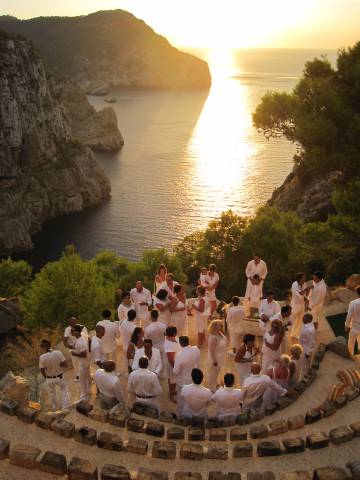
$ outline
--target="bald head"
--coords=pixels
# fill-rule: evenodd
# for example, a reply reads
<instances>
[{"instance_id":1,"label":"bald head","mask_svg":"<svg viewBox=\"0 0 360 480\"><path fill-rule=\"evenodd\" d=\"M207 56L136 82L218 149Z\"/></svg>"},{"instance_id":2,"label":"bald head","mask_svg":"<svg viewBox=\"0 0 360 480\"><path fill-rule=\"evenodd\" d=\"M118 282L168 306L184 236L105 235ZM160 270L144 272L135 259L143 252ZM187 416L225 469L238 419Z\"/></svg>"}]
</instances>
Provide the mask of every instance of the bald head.
<instances>
[{"instance_id":1,"label":"bald head","mask_svg":"<svg viewBox=\"0 0 360 480\"><path fill-rule=\"evenodd\" d=\"M107 372L111 372L115 371L116 366L114 361L106 361L104 363L103 361L102 368Z\"/></svg>"},{"instance_id":2,"label":"bald head","mask_svg":"<svg viewBox=\"0 0 360 480\"><path fill-rule=\"evenodd\" d=\"M260 374L261 370L261 365L259 363L255 362L254 361L251 365L251 373L255 375L256 375Z\"/></svg>"},{"instance_id":3,"label":"bald head","mask_svg":"<svg viewBox=\"0 0 360 480\"><path fill-rule=\"evenodd\" d=\"M103 337L105 333L105 329L104 326L100 325L97 325L95 328L96 335L98 338L102 338Z\"/></svg>"}]
</instances>

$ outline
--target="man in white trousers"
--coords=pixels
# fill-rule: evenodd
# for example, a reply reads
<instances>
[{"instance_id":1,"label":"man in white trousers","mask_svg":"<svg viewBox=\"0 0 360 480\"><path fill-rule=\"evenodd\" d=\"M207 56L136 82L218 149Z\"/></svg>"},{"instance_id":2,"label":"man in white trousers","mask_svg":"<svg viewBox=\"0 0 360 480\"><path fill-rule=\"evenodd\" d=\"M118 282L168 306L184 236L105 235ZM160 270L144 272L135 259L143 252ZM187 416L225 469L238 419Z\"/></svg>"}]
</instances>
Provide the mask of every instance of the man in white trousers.
<instances>
[{"instance_id":1,"label":"man in white trousers","mask_svg":"<svg viewBox=\"0 0 360 480\"><path fill-rule=\"evenodd\" d=\"M100 325L104 327L105 331L104 335L102 339L102 348L107 360L113 360L116 365L117 359L117 347L116 338L118 331L118 324L112 321L111 320L111 312L108 308L102 311L102 320L97 323L97 327Z\"/></svg>"},{"instance_id":2,"label":"man in white trousers","mask_svg":"<svg viewBox=\"0 0 360 480\"><path fill-rule=\"evenodd\" d=\"M243 308L240 303L240 299L237 295L232 298L232 305L227 309L226 323L229 333L230 341L230 345L233 350L233 353L236 353L240 343L240 337L243 333L243 320L245 317L245 313Z\"/></svg>"},{"instance_id":3,"label":"man in white trousers","mask_svg":"<svg viewBox=\"0 0 360 480\"><path fill-rule=\"evenodd\" d=\"M68 325L65 329L64 333L63 342L64 346L70 350L73 350L76 340L76 339L71 333L71 328L75 325L79 323L77 317L70 317L68 321ZM74 381L79 381L79 362L77 358L73 356L71 356L72 363L74 371L75 376L74 377ZM88 337L88 330L84 325L82 329L82 334L84 337Z\"/></svg>"},{"instance_id":4,"label":"man in white trousers","mask_svg":"<svg viewBox=\"0 0 360 480\"><path fill-rule=\"evenodd\" d=\"M274 299L274 292L269 289L266 293L266 298L261 301L259 309L259 325L261 329L264 333L270 329L271 320L276 314L280 313L281 308L279 303Z\"/></svg>"},{"instance_id":5,"label":"man in white trousers","mask_svg":"<svg viewBox=\"0 0 360 480\"><path fill-rule=\"evenodd\" d=\"M358 298L350 302L347 316L345 324L345 330L348 335L348 346L349 352L353 359L357 358L354 356L355 342L357 341L359 351L360 349L360 285L356 287L356 291Z\"/></svg>"},{"instance_id":6,"label":"man in white trousers","mask_svg":"<svg viewBox=\"0 0 360 480\"><path fill-rule=\"evenodd\" d=\"M312 315L315 328L318 328L319 319L321 318L327 292L327 287L325 282L323 278L323 273L320 271L316 271L313 276L313 282L310 288L309 299L309 307Z\"/></svg>"},{"instance_id":7,"label":"man in white trousers","mask_svg":"<svg viewBox=\"0 0 360 480\"><path fill-rule=\"evenodd\" d=\"M76 357L79 361L79 376L80 396L80 400L88 400L89 398L91 384L90 371L90 362L89 345L88 338L83 337L81 334L82 330L82 325L77 324L72 327L71 333L76 339L74 347L71 351L71 355Z\"/></svg>"},{"instance_id":8,"label":"man in white trousers","mask_svg":"<svg viewBox=\"0 0 360 480\"><path fill-rule=\"evenodd\" d=\"M136 312L136 317L140 324L143 329L149 324L150 320L150 316L149 307L152 303L152 298L151 293L148 289L144 288L141 281L137 281L135 286L136 287L130 290L130 296L135 306Z\"/></svg>"},{"instance_id":9,"label":"man in white trousers","mask_svg":"<svg viewBox=\"0 0 360 480\"><path fill-rule=\"evenodd\" d=\"M249 288L253 280L254 275L259 275L260 281L261 291L261 295L262 293L263 283L268 273L267 266L265 262L258 253L255 253L252 260L248 262L245 272L247 279L247 285Z\"/></svg>"}]
</instances>

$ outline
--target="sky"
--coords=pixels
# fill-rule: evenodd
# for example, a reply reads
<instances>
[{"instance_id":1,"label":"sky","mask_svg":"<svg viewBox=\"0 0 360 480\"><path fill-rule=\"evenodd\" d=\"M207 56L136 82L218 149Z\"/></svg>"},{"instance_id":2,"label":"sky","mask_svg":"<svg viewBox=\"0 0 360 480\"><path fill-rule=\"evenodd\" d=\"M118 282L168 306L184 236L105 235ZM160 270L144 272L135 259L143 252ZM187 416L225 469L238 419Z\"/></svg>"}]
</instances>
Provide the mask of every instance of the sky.
<instances>
[{"instance_id":1,"label":"sky","mask_svg":"<svg viewBox=\"0 0 360 480\"><path fill-rule=\"evenodd\" d=\"M0 14L9 14L23 19L41 16L59 15L66 16L85 15L99 10L124 9L147 22L157 33L163 34L175 46L187 48L213 48L217 47L236 48L268 47L279 48L337 48L349 46L360 40L360 0L141 0L68 0L57 2L50 0L0 0Z\"/></svg>"}]
</instances>

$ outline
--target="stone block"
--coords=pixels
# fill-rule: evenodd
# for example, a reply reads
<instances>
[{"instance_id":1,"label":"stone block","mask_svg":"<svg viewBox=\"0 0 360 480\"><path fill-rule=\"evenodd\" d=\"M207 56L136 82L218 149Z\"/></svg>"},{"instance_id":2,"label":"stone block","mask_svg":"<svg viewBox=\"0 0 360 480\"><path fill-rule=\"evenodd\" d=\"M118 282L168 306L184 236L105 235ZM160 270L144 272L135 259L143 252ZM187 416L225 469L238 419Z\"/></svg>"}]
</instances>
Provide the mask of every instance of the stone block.
<instances>
[{"instance_id":1,"label":"stone block","mask_svg":"<svg viewBox=\"0 0 360 480\"><path fill-rule=\"evenodd\" d=\"M174 473L174 480L202 480L202 476L201 473L195 472L191 472L179 471Z\"/></svg>"},{"instance_id":2,"label":"stone block","mask_svg":"<svg viewBox=\"0 0 360 480\"><path fill-rule=\"evenodd\" d=\"M123 447L123 442L121 438L118 434L115 434L107 432L102 432L98 434L97 443L97 447L105 449L115 451L122 451Z\"/></svg>"},{"instance_id":3,"label":"stone block","mask_svg":"<svg viewBox=\"0 0 360 480\"><path fill-rule=\"evenodd\" d=\"M227 445L216 446L210 445L208 449L206 457L209 459L218 460L227 460L228 458L228 449Z\"/></svg>"},{"instance_id":4,"label":"stone block","mask_svg":"<svg viewBox=\"0 0 360 480\"><path fill-rule=\"evenodd\" d=\"M288 428L291 430L296 430L304 427L305 423L305 417L302 415L295 415L297 416L289 417L288 420Z\"/></svg>"},{"instance_id":5,"label":"stone block","mask_svg":"<svg viewBox=\"0 0 360 480\"><path fill-rule=\"evenodd\" d=\"M235 415L227 415L221 419L221 426L224 427L228 427L233 426L237 424L237 416Z\"/></svg>"},{"instance_id":6,"label":"stone block","mask_svg":"<svg viewBox=\"0 0 360 480\"><path fill-rule=\"evenodd\" d=\"M286 453L292 454L293 453L297 453L304 452L305 450L305 442L303 438L299 437L294 437L296 438L288 438L284 439L282 443L283 443Z\"/></svg>"},{"instance_id":7,"label":"stone block","mask_svg":"<svg viewBox=\"0 0 360 480\"><path fill-rule=\"evenodd\" d=\"M250 437L254 439L258 439L265 438L268 436L269 432L268 426L266 425L255 425L257 426L252 426L250 429Z\"/></svg>"},{"instance_id":8,"label":"stone block","mask_svg":"<svg viewBox=\"0 0 360 480\"><path fill-rule=\"evenodd\" d=\"M209 432L209 440L212 441L226 441L227 439L227 431L224 429L220 429L214 428L216 429L210 429Z\"/></svg>"},{"instance_id":9,"label":"stone block","mask_svg":"<svg viewBox=\"0 0 360 480\"><path fill-rule=\"evenodd\" d=\"M55 417L52 415L48 413L46 413L40 412L37 416L35 420L36 425L41 428L48 430L50 429L51 425L55 420Z\"/></svg>"},{"instance_id":10,"label":"stone block","mask_svg":"<svg viewBox=\"0 0 360 480\"><path fill-rule=\"evenodd\" d=\"M86 416L88 416L89 412L93 409L93 405L89 403L89 402L85 400L80 400L76 405L76 410L80 413Z\"/></svg>"},{"instance_id":11,"label":"stone block","mask_svg":"<svg viewBox=\"0 0 360 480\"><path fill-rule=\"evenodd\" d=\"M127 452L132 453L143 455L146 455L148 450L148 443L146 440L138 439L130 437L128 441L127 448L126 447Z\"/></svg>"},{"instance_id":12,"label":"stone block","mask_svg":"<svg viewBox=\"0 0 360 480\"><path fill-rule=\"evenodd\" d=\"M155 419L159 418L159 410L156 408L150 405L145 405L144 414L146 416Z\"/></svg>"},{"instance_id":13,"label":"stone block","mask_svg":"<svg viewBox=\"0 0 360 480\"><path fill-rule=\"evenodd\" d=\"M206 418L202 417L195 416L188 419L188 424L193 427L203 428L205 425L205 419Z\"/></svg>"},{"instance_id":14,"label":"stone block","mask_svg":"<svg viewBox=\"0 0 360 480\"><path fill-rule=\"evenodd\" d=\"M191 441L201 441L205 440L205 431L203 428L193 427L189 427L188 432L188 440Z\"/></svg>"},{"instance_id":15,"label":"stone block","mask_svg":"<svg viewBox=\"0 0 360 480\"><path fill-rule=\"evenodd\" d=\"M348 399L346 396L347 395L342 395L338 397L334 400L334 401L336 408L339 409L343 408L347 403Z\"/></svg>"},{"instance_id":16,"label":"stone block","mask_svg":"<svg viewBox=\"0 0 360 480\"><path fill-rule=\"evenodd\" d=\"M97 467L94 467L91 462L85 459L75 456L71 460L68 466L68 480L98 480L98 474Z\"/></svg>"},{"instance_id":17,"label":"stone block","mask_svg":"<svg viewBox=\"0 0 360 480\"><path fill-rule=\"evenodd\" d=\"M283 420L279 420L277 421L272 422L269 424L270 430L270 435L277 435L285 433L288 431L288 425L287 421Z\"/></svg>"},{"instance_id":18,"label":"stone block","mask_svg":"<svg viewBox=\"0 0 360 480\"><path fill-rule=\"evenodd\" d=\"M17 405L27 406L30 388L30 382L22 377L16 376L10 371L0 379L0 397L4 399L8 399L16 401Z\"/></svg>"},{"instance_id":19,"label":"stone block","mask_svg":"<svg viewBox=\"0 0 360 480\"><path fill-rule=\"evenodd\" d=\"M14 416L18 407L18 403L14 400L5 398L1 400L0 405L0 410L4 413L11 416Z\"/></svg>"},{"instance_id":20,"label":"stone block","mask_svg":"<svg viewBox=\"0 0 360 480\"><path fill-rule=\"evenodd\" d=\"M270 416L274 414L277 410L277 406L274 404L272 405L271 405L265 408L265 416Z\"/></svg>"},{"instance_id":21,"label":"stone block","mask_svg":"<svg viewBox=\"0 0 360 480\"><path fill-rule=\"evenodd\" d=\"M332 466L327 466L329 467L316 468L313 475L313 480L347 480L347 475L344 469L338 467Z\"/></svg>"},{"instance_id":22,"label":"stone block","mask_svg":"<svg viewBox=\"0 0 360 480\"><path fill-rule=\"evenodd\" d=\"M145 404L140 402L134 402L133 406L132 407L132 412L133 412L139 415L144 415L145 413Z\"/></svg>"},{"instance_id":23,"label":"stone block","mask_svg":"<svg viewBox=\"0 0 360 480\"><path fill-rule=\"evenodd\" d=\"M76 428L75 435L75 440L86 445L91 446L95 445L97 442L97 434L96 430L86 426L84 426L77 429Z\"/></svg>"},{"instance_id":24,"label":"stone block","mask_svg":"<svg viewBox=\"0 0 360 480\"><path fill-rule=\"evenodd\" d=\"M144 429L144 421L139 419L131 418L129 418L127 422L127 430L129 431L141 433Z\"/></svg>"},{"instance_id":25,"label":"stone block","mask_svg":"<svg viewBox=\"0 0 360 480\"><path fill-rule=\"evenodd\" d=\"M183 428L175 426L168 429L167 430L167 439L172 440L183 440L185 437L185 432L184 428Z\"/></svg>"},{"instance_id":26,"label":"stone block","mask_svg":"<svg viewBox=\"0 0 360 480\"><path fill-rule=\"evenodd\" d=\"M329 445L329 439L327 435L323 432L319 431L318 432L314 432L306 436L306 445L308 449L314 450L326 447Z\"/></svg>"},{"instance_id":27,"label":"stone block","mask_svg":"<svg viewBox=\"0 0 360 480\"><path fill-rule=\"evenodd\" d=\"M131 476L129 471L128 471L126 467L122 466L115 465L109 464L105 464L102 469L100 473L100 479L103 480L131 480Z\"/></svg>"},{"instance_id":28,"label":"stone block","mask_svg":"<svg viewBox=\"0 0 360 480\"><path fill-rule=\"evenodd\" d=\"M237 417L237 424L240 425L244 425L250 423L250 417L248 412L246 412L239 414Z\"/></svg>"},{"instance_id":29,"label":"stone block","mask_svg":"<svg viewBox=\"0 0 360 480\"><path fill-rule=\"evenodd\" d=\"M180 452L180 458L183 459L192 460L196 460L198 461L203 459L204 455L203 447L201 445L189 443L185 443L181 445Z\"/></svg>"},{"instance_id":30,"label":"stone block","mask_svg":"<svg viewBox=\"0 0 360 480\"><path fill-rule=\"evenodd\" d=\"M41 453L40 449L27 445L21 444L17 444L10 448L10 453L9 457L10 459L10 463L15 465L20 466L31 469L37 468L37 459Z\"/></svg>"},{"instance_id":31,"label":"stone block","mask_svg":"<svg viewBox=\"0 0 360 480\"><path fill-rule=\"evenodd\" d=\"M241 480L241 473L237 472L228 472L228 473L217 471L210 471L208 476L208 480Z\"/></svg>"},{"instance_id":32,"label":"stone block","mask_svg":"<svg viewBox=\"0 0 360 480\"><path fill-rule=\"evenodd\" d=\"M189 423L188 418L184 417L176 417L176 419L174 421L175 425L182 426L187 426Z\"/></svg>"},{"instance_id":33,"label":"stone block","mask_svg":"<svg viewBox=\"0 0 360 480\"><path fill-rule=\"evenodd\" d=\"M0 460L2 460L8 457L9 455L9 448L10 446L8 441L2 438L0 438Z\"/></svg>"},{"instance_id":34,"label":"stone block","mask_svg":"<svg viewBox=\"0 0 360 480\"><path fill-rule=\"evenodd\" d=\"M169 412L164 411L160 413L159 417L159 421L167 423L174 423L176 416L176 414Z\"/></svg>"},{"instance_id":35,"label":"stone block","mask_svg":"<svg viewBox=\"0 0 360 480\"><path fill-rule=\"evenodd\" d=\"M175 459L176 457L176 446L175 442L169 441L165 441L161 442L159 441L154 441L152 451L152 457L154 458L167 459Z\"/></svg>"},{"instance_id":36,"label":"stone block","mask_svg":"<svg viewBox=\"0 0 360 480\"><path fill-rule=\"evenodd\" d=\"M350 428L346 426L341 426L331 430L329 433L329 438L332 444L338 445L346 442L351 441L354 435L354 431Z\"/></svg>"},{"instance_id":37,"label":"stone block","mask_svg":"<svg viewBox=\"0 0 360 480\"><path fill-rule=\"evenodd\" d=\"M356 421L358 422L353 422L350 426L351 429L353 430L355 438L356 437L360 437L360 421Z\"/></svg>"},{"instance_id":38,"label":"stone block","mask_svg":"<svg viewBox=\"0 0 360 480\"><path fill-rule=\"evenodd\" d=\"M148 436L149 435L157 437L163 437L165 433L165 429L164 425L158 422L148 422L145 429L145 432Z\"/></svg>"},{"instance_id":39,"label":"stone block","mask_svg":"<svg viewBox=\"0 0 360 480\"><path fill-rule=\"evenodd\" d=\"M312 409L307 412L306 411L305 420L305 424L312 424L318 421L322 418L322 413L321 409Z\"/></svg>"},{"instance_id":40,"label":"stone block","mask_svg":"<svg viewBox=\"0 0 360 480\"><path fill-rule=\"evenodd\" d=\"M350 471L352 480L360 480L360 461L354 461L352 462L348 462L346 466Z\"/></svg>"},{"instance_id":41,"label":"stone block","mask_svg":"<svg viewBox=\"0 0 360 480\"><path fill-rule=\"evenodd\" d=\"M46 451L42 457L39 462L39 467L41 471L56 475L62 476L67 473L67 464L66 457L61 454L49 451Z\"/></svg>"},{"instance_id":42,"label":"stone block","mask_svg":"<svg viewBox=\"0 0 360 480\"><path fill-rule=\"evenodd\" d=\"M50 429L56 433L57 434L63 437L70 438L74 435L75 431L75 425L72 423L65 420L59 419L61 420L55 420L51 425Z\"/></svg>"},{"instance_id":43,"label":"stone block","mask_svg":"<svg viewBox=\"0 0 360 480\"><path fill-rule=\"evenodd\" d=\"M264 409L251 409L249 415L250 422L253 422L261 420L265 417L265 413Z\"/></svg>"},{"instance_id":44,"label":"stone block","mask_svg":"<svg viewBox=\"0 0 360 480\"><path fill-rule=\"evenodd\" d=\"M221 420L217 417L208 417L205 424L205 428L209 429L220 428L221 426Z\"/></svg>"},{"instance_id":45,"label":"stone block","mask_svg":"<svg viewBox=\"0 0 360 480\"><path fill-rule=\"evenodd\" d=\"M358 387L352 386L348 386L345 392L345 394L347 398L348 401L352 401L356 399L360 394L360 390Z\"/></svg>"},{"instance_id":46,"label":"stone block","mask_svg":"<svg viewBox=\"0 0 360 480\"><path fill-rule=\"evenodd\" d=\"M256 472L249 472L247 475L247 480L276 480L275 474L273 472L269 471L263 471L262 473Z\"/></svg>"},{"instance_id":47,"label":"stone block","mask_svg":"<svg viewBox=\"0 0 360 480\"><path fill-rule=\"evenodd\" d=\"M247 440L247 431L244 429L237 427L230 429L230 440L233 441L240 441Z\"/></svg>"},{"instance_id":48,"label":"stone block","mask_svg":"<svg viewBox=\"0 0 360 480\"><path fill-rule=\"evenodd\" d=\"M347 344L347 340L346 338L342 336L338 336L338 337L327 345L327 349L345 358L351 358L350 354L349 353Z\"/></svg>"},{"instance_id":49,"label":"stone block","mask_svg":"<svg viewBox=\"0 0 360 480\"><path fill-rule=\"evenodd\" d=\"M300 396L306 389L306 385L304 383L300 382L296 384L293 388L293 390L297 391L299 394Z\"/></svg>"},{"instance_id":50,"label":"stone block","mask_svg":"<svg viewBox=\"0 0 360 480\"><path fill-rule=\"evenodd\" d=\"M142 467L138 469L137 478L137 480L168 480L168 473L167 471L153 470L147 469Z\"/></svg>"},{"instance_id":51,"label":"stone block","mask_svg":"<svg viewBox=\"0 0 360 480\"><path fill-rule=\"evenodd\" d=\"M103 423L107 422L109 411L101 408L99 407L95 407L89 412L88 417L95 421L101 422Z\"/></svg>"},{"instance_id":52,"label":"stone block","mask_svg":"<svg viewBox=\"0 0 360 480\"><path fill-rule=\"evenodd\" d=\"M252 457L253 455L253 445L249 442L240 442L236 444L235 443L233 450L233 458L239 458Z\"/></svg>"},{"instance_id":53,"label":"stone block","mask_svg":"<svg viewBox=\"0 0 360 480\"><path fill-rule=\"evenodd\" d=\"M314 370L318 370L320 365L320 362L315 358L314 358L311 364L311 368L316 369Z\"/></svg>"},{"instance_id":54,"label":"stone block","mask_svg":"<svg viewBox=\"0 0 360 480\"><path fill-rule=\"evenodd\" d=\"M300 470L302 471L298 471L282 473L280 477L280 480L311 480L311 476L309 472L308 471Z\"/></svg>"},{"instance_id":55,"label":"stone block","mask_svg":"<svg viewBox=\"0 0 360 480\"><path fill-rule=\"evenodd\" d=\"M126 420L129 418L130 412L126 407L119 405L115 405L109 412L108 418L108 422L113 425L124 428L126 423Z\"/></svg>"},{"instance_id":56,"label":"stone block","mask_svg":"<svg viewBox=\"0 0 360 480\"><path fill-rule=\"evenodd\" d=\"M277 456L281 455L281 446L279 442L274 440L266 440L258 442L257 447L257 452L259 457L272 456Z\"/></svg>"},{"instance_id":57,"label":"stone block","mask_svg":"<svg viewBox=\"0 0 360 480\"><path fill-rule=\"evenodd\" d=\"M285 396L287 398L293 403L295 401L299 398L300 394L297 390L293 389L292 390L288 390L288 391Z\"/></svg>"},{"instance_id":58,"label":"stone block","mask_svg":"<svg viewBox=\"0 0 360 480\"><path fill-rule=\"evenodd\" d=\"M39 412L35 409L29 407L23 406L19 406L17 410L16 409L16 414L17 418L25 423L30 424L34 423L35 420Z\"/></svg>"},{"instance_id":59,"label":"stone block","mask_svg":"<svg viewBox=\"0 0 360 480\"><path fill-rule=\"evenodd\" d=\"M323 413L323 417L326 418L332 415L337 411L336 406L334 402L329 400L326 400L322 406L321 409Z\"/></svg>"},{"instance_id":60,"label":"stone block","mask_svg":"<svg viewBox=\"0 0 360 480\"><path fill-rule=\"evenodd\" d=\"M280 397L275 403L276 406L278 410L282 410L288 407L292 402L289 397L284 396L282 397Z\"/></svg>"}]
</instances>

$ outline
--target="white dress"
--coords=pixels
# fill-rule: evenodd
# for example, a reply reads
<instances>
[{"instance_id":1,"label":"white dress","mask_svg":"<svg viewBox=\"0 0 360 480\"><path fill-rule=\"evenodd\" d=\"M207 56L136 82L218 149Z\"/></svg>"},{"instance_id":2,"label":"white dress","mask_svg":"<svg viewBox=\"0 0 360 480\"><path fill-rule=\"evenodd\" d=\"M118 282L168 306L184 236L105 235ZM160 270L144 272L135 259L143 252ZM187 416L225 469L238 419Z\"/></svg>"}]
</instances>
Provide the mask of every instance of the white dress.
<instances>
[{"instance_id":1,"label":"white dress","mask_svg":"<svg viewBox=\"0 0 360 480\"><path fill-rule=\"evenodd\" d=\"M296 280L292 285L291 289L292 295L291 303L292 311L292 317L293 323L291 331L291 336L299 338L303 322L302 322L305 311L305 297L302 293L303 288Z\"/></svg>"},{"instance_id":2,"label":"white dress","mask_svg":"<svg viewBox=\"0 0 360 480\"><path fill-rule=\"evenodd\" d=\"M220 383L219 375L222 368L225 363L227 350L226 337L223 335L209 335L208 344L208 387L211 391L215 391L218 383ZM217 362L217 366L212 365Z\"/></svg>"},{"instance_id":3,"label":"white dress","mask_svg":"<svg viewBox=\"0 0 360 480\"><path fill-rule=\"evenodd\" d=\"M178 308L185 308L184 310L172 312L171 315L171 325L172 325L176 326L177 330L177 336L179 337L185 335L187 335L187 315L186 311L187 303L185 300L185 304L181 301L179 300L176 306Z\"/></svg>"},{"instance_id":4,"label":"white dress","mask_svg":"<svg viewBox=\"0 0 360 480\"><path fill-rule=\"evenodd\" d=\"M217 272L215 272L213 276L207 275L207 279L206 279L208 283L207 287L212 287L218 283L219 281L219 276ZM208 301L216 301L216 289L212 289L214 290L206 290L206 294Z\"/></svg>"},{"instance_id":5,"label":"white dress","mask_svg":"<svg viewBox=\"0 0 360 480\"><path fill-rule=\"evenodd\" d=\"M242 385L246 377L247 378L251 373L251 363L253 362L248 362L244 363L236 362L236 369L238 377L238 381L239 385ZM255 356L254 358L252 352L247 349L246 350L245 354L243 358L245 359L249 359L253 357L253 361L257 361Z\"/></svg>"},{"instance_id":6,"label":"white dress","mask_svg":"<svg viewBox=\"0 0 360 480\"><path fill-rule=\"evenodd\" d=\"M265 343L265 339L269 344L274 344L275 339L275 335L271 335L270 332L266 332L264 336L264 342L262 346L262 355L263 353L262 362L262 374L266 374L269 369L269 368L273 366L275 361L279 359L281 354L280 347L276 350L274 350L270 349Z\"/></svg>"},{"instance_id":7,"label":"white dress","mask_svg":"<svg viewBox=\"0 0 360 480\"><path fill-rule=\"evenodd\" d=\"M175 342L165 339L164 346L164 350L165 354L164 359L164 376L169 379L169 383L173 384L176 383L176 377L173 373L173 368L168 359L167 353L175 352L175 355L181 351L181 347L177 340Z\"/></svg>"},{"instance_id":8,"label":"white dress","mask_svg":"<svg viewBox=\"0 0 360 480\"><path fill-rule=\"evenodd\" d=\"M208 315L206 308L205 307L204 312L200 312L196 309L194 309L195 327L197 333L204 333L206 328ZM199 299L194 302L194 307L195 305L198 309L200 303L200 299Z\"/></svg>"},{"instance_id":9,"label":"white dress","mask_svg":"<svg viewBox=\"0 0 360 480\"><path fill-rule=\"evenodd\" d=\"M118 308L118 315L119 325L125 320L127 320L127 314L130 309L135 310L135 306L132 302L130 305L126 305L122 303L121 303Z\"/></svg>"},{"instance_id":10,"label":"white dress","mask_svg":"<svg viewBox=\"0 0 360 480\"><path fill-rule=\"evenodd\" d=\"M169 309L167 307L165 311L160 311L157 307L158 304L165 306L169 306L169 301L165 300L167 301L160 300L156 297L154 297L154 308L158 310L159 314L158 321L163 323L167 326L169 326L171 322L171 313Z\"/></svg>"}]
</instances>

